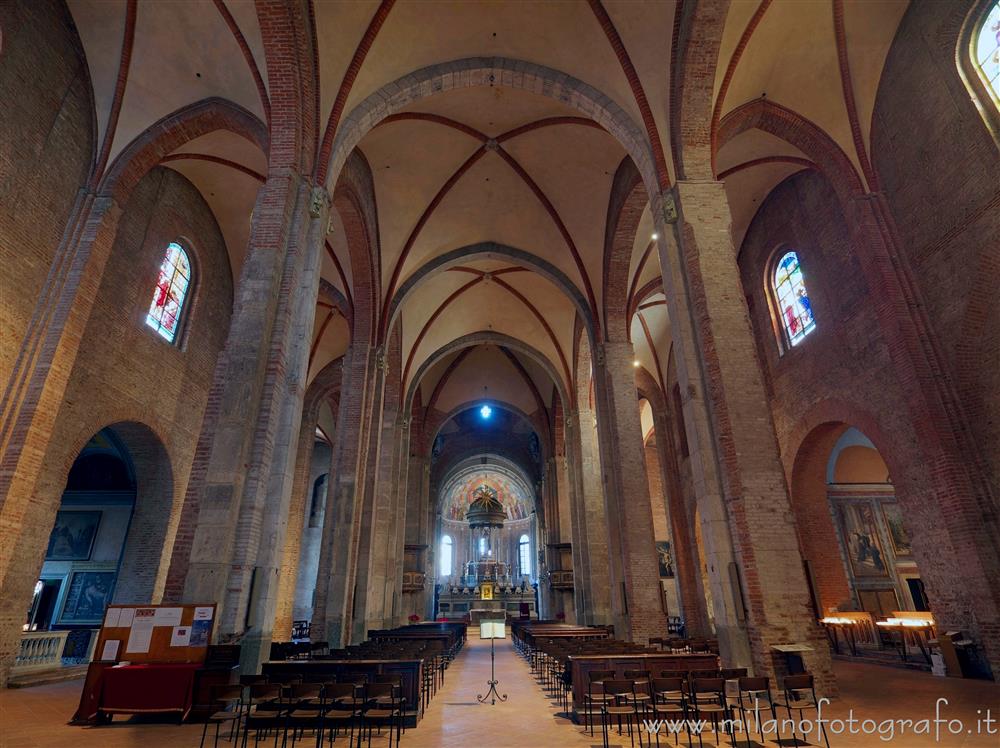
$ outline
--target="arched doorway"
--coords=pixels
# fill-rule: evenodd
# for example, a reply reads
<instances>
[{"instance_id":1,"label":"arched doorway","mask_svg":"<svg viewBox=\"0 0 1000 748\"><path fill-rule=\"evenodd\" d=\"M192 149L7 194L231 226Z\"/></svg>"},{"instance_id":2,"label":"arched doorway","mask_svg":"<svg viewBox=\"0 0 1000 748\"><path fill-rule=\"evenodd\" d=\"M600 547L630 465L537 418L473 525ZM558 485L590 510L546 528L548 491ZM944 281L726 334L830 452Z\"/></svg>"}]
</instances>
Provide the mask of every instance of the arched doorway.
<instances>
[{"instance_id":1,"label":"arched doorway","mask_svg":"<svg viewBox=\"0 0 1000 748\"><path fill-rule=\"evenodd\" d=\"M87 441L70 467L24 625L25 632L69 631L62 661L68 664L86 659L93 631L100 626L108 603L157 603L162 596L166 570L167 542L173 505L173 477L167 453L158 437L144 424L126 422L103 428Z\"/></svg>"},{"instance_id":2,"label":"arched doorway","mask_svg":"<svg viewBox=\"0 0 1000 748\"><path fill-rule=\"evenodd\" d=\"M814 429L804 441L795 459L792 475L792 502L816 613L820 616L836 611L864 611L879 619L890 617L894 611L929 611L930 606L910 544L909 536L887 465L877 448L861 430L844 423L826 423Z\"/></svg>"}]
</instances>

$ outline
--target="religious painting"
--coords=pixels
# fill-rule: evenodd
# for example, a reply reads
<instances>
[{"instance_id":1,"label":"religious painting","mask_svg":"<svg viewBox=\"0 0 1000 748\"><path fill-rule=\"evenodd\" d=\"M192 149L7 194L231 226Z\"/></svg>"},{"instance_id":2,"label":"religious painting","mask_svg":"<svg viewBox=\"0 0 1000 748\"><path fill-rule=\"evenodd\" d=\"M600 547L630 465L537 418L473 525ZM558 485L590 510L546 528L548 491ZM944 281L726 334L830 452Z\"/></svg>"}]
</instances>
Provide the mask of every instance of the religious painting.
<instances>
[{"instance_id":1,"label":"religious painting","mask_svg":"<svg viewBox=\"0 0 1000 748\"><path fill-rule=\"evenodd\" d=\"M894 554L898 557L903 557L912 555L910 538L903 525L901 509L897 503L883 503L882 508L890 541L893 547Z\"/></svg>"},{"instance_id":2,"label":"religious painting","mask_svg":"<svg viewBox=\"0 0 1000 748\"><path fill-rule=\"evenodd\" d=\"M843 538L853 573L857 577L886 577L887 573L884 553L878 540L874 510L870 503L843 503L840 508Z\"/></svg>"},{"instance_id":3,"label":"religious painting","mask_svg":"<svg viewBox=\"0 0 1000 748\"><path fill-rule=\"evenodd\" d=\"M50 537L45 560L86 560L90 558L92 548L102 514L100 511L59 511Z\"/></svg>"},{"instance_id":4,"label":"religious painting","mask_svg":"<svg viewBox=\"0 0 1000 748\"><path fill-rule=\"evenodd\" d=\"M655 543L658 559L659 574L660 578L672 578L675 576L671 549L669 541L657 541Z\"/></svg>"},{"instance_id":5,"label":"religious painting","mask_svg":"<svg viewBox=\"0 0 1000 748\"><path fill-rule=\"evenodd\" d=\"M481 584L480 589L480 598L483 600L494 600L494 588L492 583L487 582Z\"/></svg>"},{"instance_id":6,"label":"religious painting","mask_svg":"<svg viewBox=\"0 0 1000 748\"><path fill-rule=\"evenodd\" d=\"M59 624L99 624L103 621L105 609L110 599L115 577L115 571L75 571L71 577L60 617Z\"/></svg>"}]
</instances>

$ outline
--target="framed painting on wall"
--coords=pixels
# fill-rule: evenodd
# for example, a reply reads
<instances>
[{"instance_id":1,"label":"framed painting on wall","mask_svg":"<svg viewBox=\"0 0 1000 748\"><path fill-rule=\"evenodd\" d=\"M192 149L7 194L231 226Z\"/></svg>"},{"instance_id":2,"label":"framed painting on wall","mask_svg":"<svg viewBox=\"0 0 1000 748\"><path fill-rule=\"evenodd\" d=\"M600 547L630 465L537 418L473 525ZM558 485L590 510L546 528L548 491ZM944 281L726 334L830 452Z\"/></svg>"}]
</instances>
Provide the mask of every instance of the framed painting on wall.
<instances>
[{"instance_id":1,"label":"framed painting on wall","mask_svg":"<svg viewBox=\"0 0 1000 748\"><path fill-rule=\"evenodd\" d=\"M50 538L45 560L89 560L102 514L101 511L58 511L55 523Z\"/></svg>"},{"instance_id":2,"label":"framed painting on wall","mask_svg":"<svg viewBox=\"0 0 1000 748\"><path fill-rule=\"evenodd\" d=\"M878 538L875 516L872 505L867 502L846 502L840 505L841 523L843 539L854 577L887 577L888 573L885 561L885 556Z\"/></svg>"},{"instance_id":3,"label":"framed painting on wall","mask_svg":"<svg viewBox=\"0 0 1000 748\"><path fill-rule=\"evenodd\" d=\"M99 624L103 621L105 609L110 598L116 574L115 570L77 570L72 573L59 619L59 624Z\"/></svg>"},{"instance_id":4,"label":"framed painting on wall","mask_svg":"<svg viewBox=\"0 0 1000 748\"><path fill-rule=\"evenodd\" d=\"M655 543L658 559L659 574L660 578L674 578L674 572L672 555L669 541L656 541Z\"/></svg>"},{"instance_id":5,"label":"framed painting on wall","mask_svg":"<svg viewBox=\"0 0 1000 748\"><path fill-rule=\"evenodd\" d=\"M910 539L903 525L901 509L897 503L889 502L881 504L890 540L894 553L897 557L904 557L912 555Z\"/></svg>"}]
</instances>

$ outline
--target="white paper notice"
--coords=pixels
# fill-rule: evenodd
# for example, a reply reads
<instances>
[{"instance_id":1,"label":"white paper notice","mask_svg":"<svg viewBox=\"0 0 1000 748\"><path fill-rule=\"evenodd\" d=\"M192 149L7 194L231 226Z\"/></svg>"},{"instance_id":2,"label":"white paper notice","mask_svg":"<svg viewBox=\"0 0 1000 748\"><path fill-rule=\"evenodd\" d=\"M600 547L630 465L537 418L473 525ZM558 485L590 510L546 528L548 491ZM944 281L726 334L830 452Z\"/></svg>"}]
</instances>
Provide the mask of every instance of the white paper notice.
<instances>
[{"instance_id":1,"label":"white paper notice","mask_svg":"<svg viewBox=\"0 0 1000 748\"><path fill-rule=\"evenodd\" d=\"M190 638L191 630L189 626L179 626L173 628L170 644L171 647L185 647L190 645Z\"/></svg>"},{"instance_id":2,"label":"white paper notice","mask_svg":"<svg viewBox=\"0 0 1000 748\"><path fill-rule=\"evenodd\" d=\"M121 642L118 640L106 640L103 647L101 655L101 661L111 661L116 660Z\"/></svg>"},{"instance_id":3,"label":"white paper notice","mask_svg":"<svg viewBox=\"0 0 1000 748\"><path fill-rule=\"evenodd\" d=\"M135 608L135 614L126 648L126 653L145 653L149 651L152 633L154 627L156 623L156 609L150 608Z\"/></svg>"},{"instance_id":4,"label":"white paper notice","mask_svg":"<svg viewBox=\"0 0 1000 748\"><path fill-rule=\"evenodd\" d=\"M133 621L135 612L135 608L121 608L120 611L118 626L122 628L131 628Z\"/></svg>"},{"instance_id":5,"label":"white paper notice","mask_svg":"<svg viewBox=\"0 0 1000 748\"><path fill-rule=\"evenodd\" d=\"M106 616L103 624L105 628L114 628L120 626L120 615L123 609L119 608L111 608L109 607L106 612Z\"/></svg>"},{"instance_id":6,"label":"white paper notice","mask_svg":"<svg viewBox=\"0 0 1000 748\"><path fill-rule=\"evenodd\" d=\"M213 616L213 608L209 606L204 607L195 607L194 620L212 620Z\"/></svg>"},{"instance_id":7,"label":"white paper notice","mask_svg":"<svg viewBox=\"0 0 1000 748\"><path fill-rule=\"evenodd\" d=\"M172 607L168 608L157 608L154 616L155 626L168 626L175 627L180 625L183 609L179 607Z\"/></svg>"}]
</instances>

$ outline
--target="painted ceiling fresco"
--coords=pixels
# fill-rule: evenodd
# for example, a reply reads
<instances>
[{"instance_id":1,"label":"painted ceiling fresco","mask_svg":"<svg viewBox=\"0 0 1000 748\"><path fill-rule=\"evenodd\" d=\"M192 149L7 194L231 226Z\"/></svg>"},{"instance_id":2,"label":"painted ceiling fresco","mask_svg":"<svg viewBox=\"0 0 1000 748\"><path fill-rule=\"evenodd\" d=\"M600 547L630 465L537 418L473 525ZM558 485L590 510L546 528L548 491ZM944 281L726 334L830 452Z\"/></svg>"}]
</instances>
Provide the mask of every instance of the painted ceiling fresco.
<instances>
[{"instance_id":1,"label":"painted ceiling fresco","mask_svg":"<svg viewBox=\"0 0 1000 748\"><path fill-rule=\"evenodd\" d=\"M469 472L450 481L446 487L446 494L442 503L442 516L446 519L459 521L464 520L466 511L474 499L474 493L480 486L485 485L495 490L510 520L526 519L531 512L532 500L521 483L504 473L489 469L480 468Z\"/></svg>"}]
</instances>

